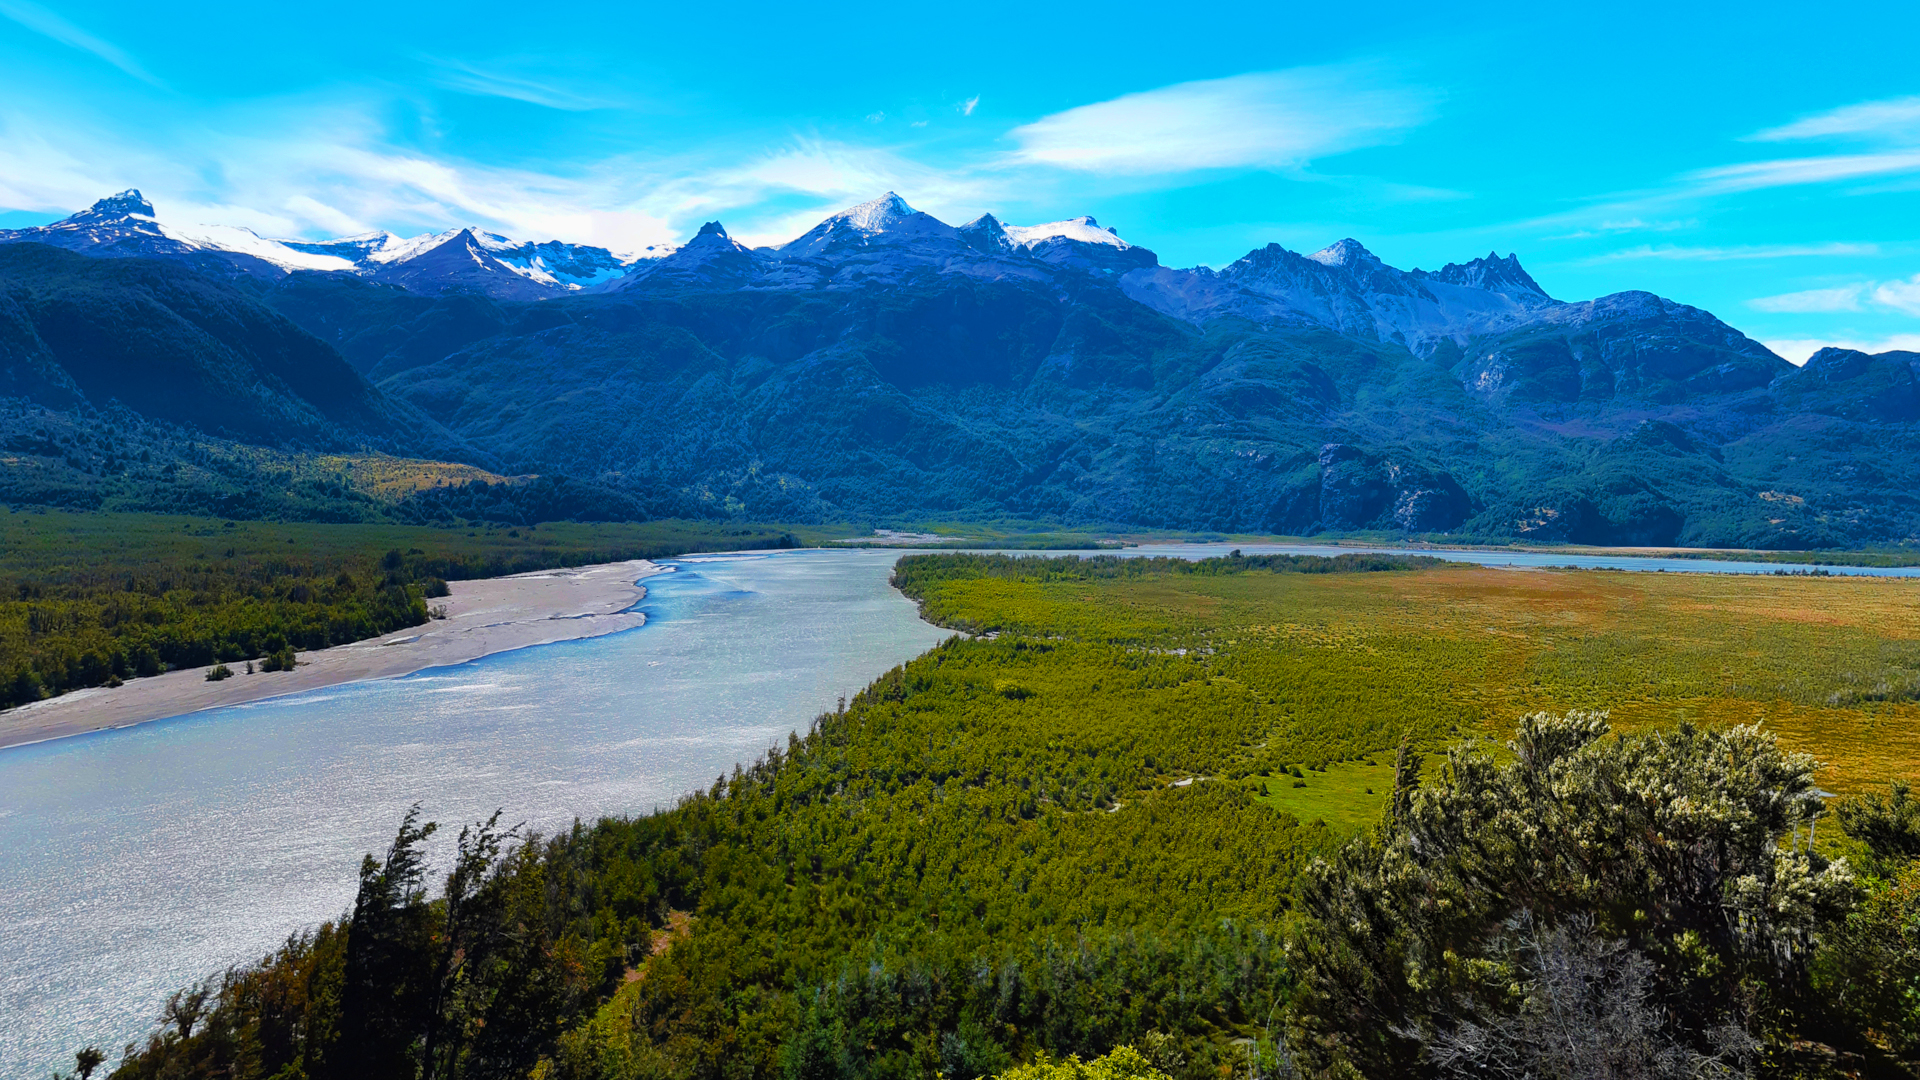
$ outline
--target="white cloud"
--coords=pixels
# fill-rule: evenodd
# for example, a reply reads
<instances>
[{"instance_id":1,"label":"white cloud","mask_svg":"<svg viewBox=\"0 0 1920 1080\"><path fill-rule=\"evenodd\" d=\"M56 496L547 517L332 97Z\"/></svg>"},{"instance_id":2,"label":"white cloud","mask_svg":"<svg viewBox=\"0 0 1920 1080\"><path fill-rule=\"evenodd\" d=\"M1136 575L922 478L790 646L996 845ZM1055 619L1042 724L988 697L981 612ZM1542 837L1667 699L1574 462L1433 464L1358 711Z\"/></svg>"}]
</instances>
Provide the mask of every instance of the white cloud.
<instances>
[{"instance_id":1,"label":"white cloud","mask_svg":"<svg viewBox=\"0 0 1920 1080\"><path fill-rule=\"evenodd\" d=\"M1853 311L1862 311L1862 299L1867 287L1862 285L1850 285L1844 287L1808 290L1748 300L1748 305L1756 310L1779 313L1807 313Z\"/></svg>"},{"instance_id":2,"label":"white cloud","mask_svg":"<svg viewBox=\"0 0 1920 1080\"><path fill-rule=\"evenodd\" d=\"M716 147L694 156L602 159L564 175L483 165L396 146L378 117L388 114L384 102L276 101L230 111L189 133L154 129L141 138L82 117L0 109L0 207L68 213L116 190L139 187L170 223L238 225L272 237L334 236L385 228L407 233L472 224L512 236L602 244L624 252L684 240L702 221L720 217L747 243L784 243L834 211L892 188L943 219L964 220L996 202L1012 180L1002 170L938 170L883 147L860 147L813 138L748 149Z\"/></svg>"},{"instance_id":3,"label":"white cloud","mask_svg":"<svg viewBox=\"0 0 1920 1080\"><path fill-rule=\"evenodd\" d=\"M959 104L958 109L963 116L971 116L974 112L980 100L980 95L974 95Z\"/></svg>"},{"instance_id":4,"label":"white cloud","mask_svg":"<svg viewBox=\"0 0 1920 1080\"><path fill-rule=\"evenodd\" d=\"M1920 273L1909 279L1878 284L1873 290L1872 297L1876 304L1898 310L1911 315L1920 315Z\"/></svg>"},{"instance_id":5,"label":"white cloud","mask_svg":"<svg viewBox=\"0 0 1920 1080\"><path fill-rule=\"evenodd\" d=\"M1810 313L1866 310L1868 306L1913 315L1920 315L1920 273L1910 279L1883 282L1859 282L1832 288L1811 290L1755 299L1748 302L1749 306L1762 311L1786 313Z\"/></svg>"},{"instance_id":6,"label":"white cloud","mask_svg":"<svg viewBox=\"0 0 1920 1080\"><path fill-rule=\"evenodd\" d=\"M1813 354L1823 348L1831 347L1849 349L1871 354L1892 351L1907 351L1920 352L1920 334L1903 334L1872 341L1853 339L1778 339L1761 341L1765 346L1781 357L1797 365L1804 365Z\"/></svg>"},{"instance_id":7,"label":"white cloud","mask_svg":"<svg viewBox=\"0 0 1920 1080\"><path fill-rule=\"evenodd\" d=\"M94 55L131 76L155 86L163 85L120 48L81 29L60 16L26 0L0 0L0 15L58 42Z\"/></svg>"},{"instance_id":8,"label":"white cloud","mask_svg":"<svg viewBox=\"0 0 1920 1080\"><path fill-rule=\"evenodd\" d=\"M1390 84L1365 67L1299 68L1184 83L1069 109L1012 130L1010 136L1018 145L1013 161L1078 170L1138 175L1233 167L1285 168L1352 149L1391 142L1433 115L1432 94Z\"/></svg>"},{"instance_id":9,"label":"white cloud","mask_svg":"<svg viewBox=\"0 0 1920 1080\"><path fill-rule=\"evenodd\" d=\"M1803 245L1752 245L1717 247L1641 246L1600 255L1585 261L1591 263L1649 259L1677 261L1723 261L1799 257L1857 256L1877 254L1878 248L1875 244L1842 243Z\"/></svg>"},{"instance_id":10,"label":"white cloud","mask_svg":"<svg viewBox=\"0 0 1920 1080\"><path fill-rule=\"evenodd\" d=\"M1726 193L1899 174L1920 171L1920 149L1901 149L1865 154L1835 155L1744 163L1694 171L1683 176L1697 194Z\"/></svg>"},{"instance_id":11,"label":"white cloud","mask_svg":"<svg viewBox=\"0 0 1920 1080\"><path fill-rule=\"evenodd\" d=\"M431 59L427 61L439 68L435 81L442 87L465 93L522 101L561 111L585 111L616 106L615 102L509 73L485 69L457 61Z\"/></svg>"},{"instance_id":12,"label":"white cloud","mask_svg":"<svg viewBox=\"0 0 1920 1080\"><path fill-rule=\"evenodd\" d=\"M1839 136L1886 136L1920 135L1920 96L1915 96L1854 104L1756 133L1747 138L1754 141L1778 141Z\"/></svg>"}]
</instances>

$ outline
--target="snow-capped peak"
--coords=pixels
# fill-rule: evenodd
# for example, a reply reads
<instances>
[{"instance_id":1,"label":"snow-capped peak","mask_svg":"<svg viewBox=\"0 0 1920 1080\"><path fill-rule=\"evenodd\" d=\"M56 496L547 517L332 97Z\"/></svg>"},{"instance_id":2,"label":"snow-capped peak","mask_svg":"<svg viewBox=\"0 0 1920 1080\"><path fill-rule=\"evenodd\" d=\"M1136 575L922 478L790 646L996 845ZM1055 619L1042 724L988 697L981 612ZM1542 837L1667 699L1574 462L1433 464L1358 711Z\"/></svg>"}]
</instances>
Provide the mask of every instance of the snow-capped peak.
<instances>
[{"instance_id":1,"label":"snow-capped peak","mask_svg":"<svg viewBox=\"0 0 1920 1080\"><path fill-rule=\"evenodd\" d=\"M891 190L879 197L846 209L828 219L833 220L838 219L869 235L885 231L888 227L919 213Z\"/></svg>"},{"instance_id":2,"label":"snow-capped peak","mask_svg":"<svg viewBox=\"0 0 1920 1080\"><path fill-rule=\"evenodd\" d=\"M1125 250L1131 246L1121 239L1113 229L1100 227L1092 216L1081 216L1066 220L1030 226L1004 226L1006 234L1018 246L1031 246L1048 239L1063 238L1091 244L1103 244Z\"/></svg>"},{"instance_id":3,"label":"snow-capped peak","mask_svg":"<svg viewBox=\"0 0 1920 1080\"><path fill-rule=\"evenodd\" d=\"M879 197L833 214L801 236L777 249L784 258L814 258L831 252L864 249L873 245L887 246L925 242L955 244L960 239L957 231L929 215L914 209L892 191Z\"/></svg>"},{"instance_id":4,"label":"snow-capped peak","mask_svg":"<svg viewBox=\"0 0 1920 1080\"><path fill-rule=\"evenodd\" d=\"M156 216L153 205L146 199L139 190L130 188L114 195L98 200L83 214L105 217L134 216L152 219Z\"/></svg>"},{"instance_id":5,"label":"snow-capped peak","mask_svg":"<svg viewBox=\"0 0 1920 1080\"><path fill-rule=\"evenodd\" d=\"M1363 262L1380 263L1379 259L1356 240L1347 237L1319 251L1305 257L1328 267L1350 266Z\"/></svg>"}]
</instances>

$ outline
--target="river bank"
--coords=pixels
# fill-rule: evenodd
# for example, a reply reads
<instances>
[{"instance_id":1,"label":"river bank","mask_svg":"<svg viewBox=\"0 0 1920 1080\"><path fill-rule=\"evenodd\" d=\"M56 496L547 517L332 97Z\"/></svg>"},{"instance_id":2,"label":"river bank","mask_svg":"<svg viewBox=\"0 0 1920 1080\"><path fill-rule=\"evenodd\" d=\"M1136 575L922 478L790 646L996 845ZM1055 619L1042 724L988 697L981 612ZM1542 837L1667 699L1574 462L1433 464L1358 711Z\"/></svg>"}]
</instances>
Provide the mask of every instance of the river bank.
<instances>
[{"instance_id":1,"label":"river bank","mask_svg":"<svg viewBox=\"0 0 1920 1080\"><path fill-rule=\"evenodd\" d=\"M128 681L121 686L83 689L0 713L0 748L38 742L358 681L396 677L534 645L599 636L643 625L645 616L630 609L645 596L644 578L671 570L644 559L582 567L537 571L508 577L451 582L451 596L429 602L447 617L367 640L299 654L295 671L246 674L244 664L229 665L235 676L216 682L206 681L204 668L185 669Z\"/></svg>"}]
</instances>

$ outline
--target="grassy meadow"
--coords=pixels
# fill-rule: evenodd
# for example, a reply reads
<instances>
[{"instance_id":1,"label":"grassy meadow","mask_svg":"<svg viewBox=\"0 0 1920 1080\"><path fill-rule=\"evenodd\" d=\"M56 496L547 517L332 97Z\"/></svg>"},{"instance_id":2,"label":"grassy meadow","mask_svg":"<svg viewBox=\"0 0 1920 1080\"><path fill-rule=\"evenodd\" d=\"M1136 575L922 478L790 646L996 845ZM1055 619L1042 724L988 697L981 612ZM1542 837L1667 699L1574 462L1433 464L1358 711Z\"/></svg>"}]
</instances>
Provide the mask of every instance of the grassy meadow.
<instances>
[{"instance_id":1,"label":"grassy meadow","mask_svg":"<svg viewBox=\"0 0 1920 1080\"><path fill-rule=\"evenodd\" d=\"M1249 730L1248 775L1270 776L1297 765L1318 768L1390 752L1403 731L1429 751L1463 735L1504 739L1518 716L1540 710L1607 709L1618 729L1687 720L1714 725L1761 722L1791 747L1817 755L1826 788L1843 794L1894 778L1920 778L1920 580L1856 577L1798 577L1505 570L1447 564L1408 574L1171 574L1109 581L982 576L943 584L926 599L928 617L975 629L1071 639L1107 638L1119 649L1151 638L1202 654L1219 687L1242 689L1265 723Z\"/></svg>"}]
</instances>

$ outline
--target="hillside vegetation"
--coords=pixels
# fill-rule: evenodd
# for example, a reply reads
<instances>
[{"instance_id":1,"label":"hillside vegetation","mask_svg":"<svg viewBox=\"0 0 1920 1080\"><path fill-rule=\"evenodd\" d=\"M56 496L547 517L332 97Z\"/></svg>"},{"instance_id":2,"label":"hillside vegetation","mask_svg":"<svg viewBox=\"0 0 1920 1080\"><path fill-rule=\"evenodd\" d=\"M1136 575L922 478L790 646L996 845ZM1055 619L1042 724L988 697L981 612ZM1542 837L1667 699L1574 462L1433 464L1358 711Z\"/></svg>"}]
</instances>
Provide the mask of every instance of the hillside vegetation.
<instances>
[{"instance_id":1,"label":"hillside vegetation","mask_svg":"<svg viewBox=\"0 0 1920 1080\"><path fill-rule=\"evenodd\" d=\"M995 521L1256 534L1372 534L1550 542L1818 549L1907 544L1920 530L1912 500L1920 410L1915 354L1826 350L1797 369L1706 313L1638 292L1538 310L1538 324L1403 342L1367 319L1324 326L1279 308L1186 310L1151 261L1105 268L1024 258L987 277L936 271L900 250L912 272L840 278L832 267L885 255L859 245L754 286L661 273L627 288L534 301L420 293L356 278L304 273L240 279L151 258L92 258L33 243L0 243L0 500L18 504L304 520L486 521L704 519L905 523ZM1238 275L1300 272L1358 302L1389 277L1418 295L1436 278L1381 269L1380 281L1272 249L1243 259ZM327 456L425 458L448 481L390 500L397 487L345 485ZM540 481L479 487L444 471L457 466Z\"/></svg>"},{"instance_id":2,"label":"hillside vegetation","mask_svg":"<svg viewBox=\"0 0 1920 1080\"><path fill-rule=\"evenodd\" d=\"M1920 1050L1920 1026L1898 988L1920 971L1912 856L1920 853L1920 801L1855 795L1813 848L1815 753L1838 762L1818 782L1855 793L1920 770L1909 681L1919 630L1909 582L1496 571L1381 558L1166 561L953 555L903 559L895 580L933 618L969 631L890 673L759 760L663 812L535 837L470 825L443 889L430 889L413 816L386 853L366 859L353 915L176 997L166 1027L129 1052L114 1076L758 1077L980 1077L1068 1053L1122 1076L1463 1075L1517 1060L1530 1075L1646 1075L1884 1069ZM1378 818L1303 822L1272 789L1378 782ZM1868 993L1839 989L1867 970L1885 973ZM1613 704L1623 735L1580 707ZM1066 1063L1030 1075L1084 1075Z\"/></svg>"}]
</instances>

